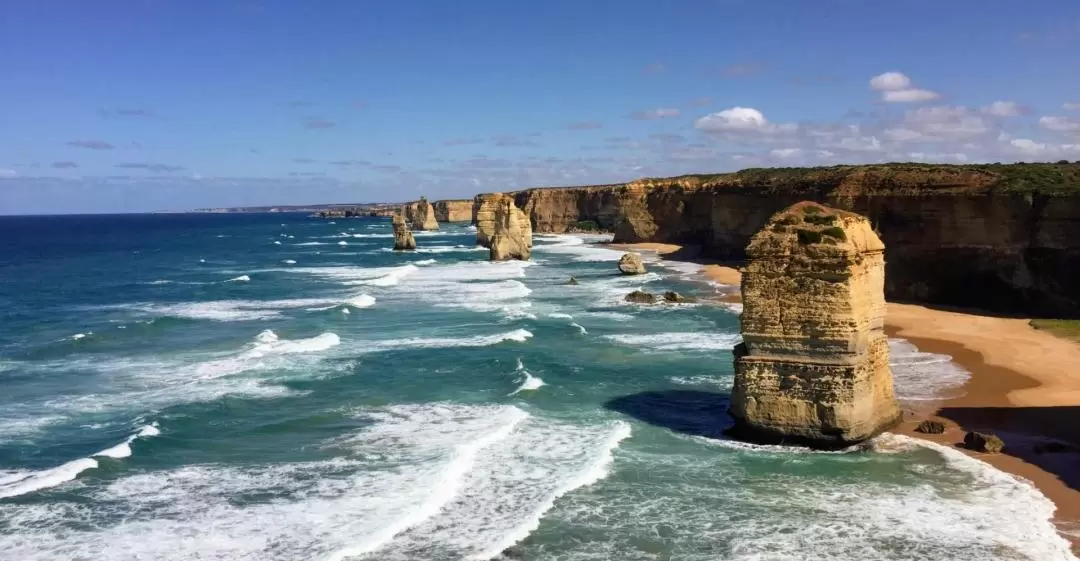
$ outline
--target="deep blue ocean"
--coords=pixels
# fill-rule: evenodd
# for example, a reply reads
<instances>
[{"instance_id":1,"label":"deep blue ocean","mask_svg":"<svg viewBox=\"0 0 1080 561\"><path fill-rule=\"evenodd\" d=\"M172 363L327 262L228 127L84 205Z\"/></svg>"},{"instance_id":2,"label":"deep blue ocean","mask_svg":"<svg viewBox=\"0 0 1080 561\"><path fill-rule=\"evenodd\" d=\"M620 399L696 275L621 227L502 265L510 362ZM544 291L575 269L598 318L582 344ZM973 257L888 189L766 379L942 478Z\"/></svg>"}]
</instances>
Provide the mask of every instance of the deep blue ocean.
<instances>
[{"instance_id":1,"label":"deep blue ocean","mask_svg":"<svg viewBox=\"0 0 1080 561\"><path fill-rule=\"evenodd\" d=\"M292 214L232 215L197 214L63 217L0 217L0 555L4 561L53 560L553 560L913 561L1074 559L1049 521L1054 506L1030 486L951 449L888 434L861 448L832 453L745 444L723 439L739 308L718 303L641 306L621 301L633 289L672 290L706 299L727 288L707 283L696 265L646 258L650 273L635 278L617 275L618 251L593 244L600 237L536 236L532 262L489 263L466 223L417 234L417 252L394 253L388 219L319 220ZM943 356L925 354L903 341L892 341L897 390L907 406L916 406L961 387L967 375Z\"/></svg>"}]
</instances>

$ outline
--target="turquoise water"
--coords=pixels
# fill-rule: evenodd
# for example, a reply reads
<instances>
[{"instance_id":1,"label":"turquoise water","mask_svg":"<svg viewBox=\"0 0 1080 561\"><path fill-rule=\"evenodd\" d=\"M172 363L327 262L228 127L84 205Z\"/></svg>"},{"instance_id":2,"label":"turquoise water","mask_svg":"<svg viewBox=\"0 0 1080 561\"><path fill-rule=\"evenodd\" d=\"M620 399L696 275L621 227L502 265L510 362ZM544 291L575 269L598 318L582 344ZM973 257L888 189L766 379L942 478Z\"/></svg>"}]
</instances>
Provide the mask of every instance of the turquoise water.
<instances>
[{"instance_id":1,"label":"turquoise water","mask_svg":"<svg viewBox=\"0 0 1080 561\"><path fill-rule=\"evenodd\" d=\"M533 262L488 263L465 224L417 235L418 253L394 253L387 219L321 220L270 214L27 218L0 218L0 557L6 560L434 560L510 558L532 560L1038 560L1073 559L1049 522L1054 507L1034 489L955 451L887 434L863 449L832 453L742 444L722 439L733 346L738 340L737 310L718 305L636 306L621 302L634 288L707 296L715 291L690 264L650 260L648 276L627 278L614 274L619 252L586 244L580 236L537 236ZM957 390L967 375L948 360L893 341L898 392L910 406ZM581 285L562 284L573 274Z\"/></svg>"}]
</instances>

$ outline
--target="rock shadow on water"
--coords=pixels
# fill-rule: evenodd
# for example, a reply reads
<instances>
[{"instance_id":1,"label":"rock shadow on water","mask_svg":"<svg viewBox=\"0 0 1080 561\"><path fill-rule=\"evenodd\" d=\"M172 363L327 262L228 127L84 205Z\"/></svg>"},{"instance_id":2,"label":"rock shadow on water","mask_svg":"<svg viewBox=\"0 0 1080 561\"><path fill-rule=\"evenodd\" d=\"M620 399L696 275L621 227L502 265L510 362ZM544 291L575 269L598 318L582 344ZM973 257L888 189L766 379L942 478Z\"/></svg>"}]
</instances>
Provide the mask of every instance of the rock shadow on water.
<instances>
[{"instance_id":1,"label":"rock shadow on water","mask_svg":"<svg viewBox=\"0 0 1080 561\"><path fill-rule=\"evenodd\" d=\"M605 403L605 408L630 416L643 422L685 434L710 438L723 439L725 431L733 424L733 420L728 414L730 395L725 393L685 390L663 390L642 392L614 398Z\"/></svg>"}]
</instances>

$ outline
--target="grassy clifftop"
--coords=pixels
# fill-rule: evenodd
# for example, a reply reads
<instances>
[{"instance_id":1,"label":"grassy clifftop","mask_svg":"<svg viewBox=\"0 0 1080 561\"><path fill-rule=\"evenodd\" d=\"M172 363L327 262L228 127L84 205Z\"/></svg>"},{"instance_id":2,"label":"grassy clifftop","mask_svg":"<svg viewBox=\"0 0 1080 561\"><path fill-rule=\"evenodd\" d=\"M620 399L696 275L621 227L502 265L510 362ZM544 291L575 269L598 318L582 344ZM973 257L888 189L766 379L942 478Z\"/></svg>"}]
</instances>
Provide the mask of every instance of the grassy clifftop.
<instances>
[{"instance_id":1,"label":"grassy clifftop","mask_svg":"<svg viewBox=\"0 0 1080 561\"><path fill-rule=\"evenodd\" d=\"M1072 163L1055 163L979 164L961 165L898 163L802 168L752 168L726 174L699 174L668 178L647 178L638 182L659 185L666 184L701 187L739 187L760 189L768 193L801 194L824 190L853 194L877 192L980 192L1061 195L1080 195L1080 162Z\"/></svg>"}]
</instances>

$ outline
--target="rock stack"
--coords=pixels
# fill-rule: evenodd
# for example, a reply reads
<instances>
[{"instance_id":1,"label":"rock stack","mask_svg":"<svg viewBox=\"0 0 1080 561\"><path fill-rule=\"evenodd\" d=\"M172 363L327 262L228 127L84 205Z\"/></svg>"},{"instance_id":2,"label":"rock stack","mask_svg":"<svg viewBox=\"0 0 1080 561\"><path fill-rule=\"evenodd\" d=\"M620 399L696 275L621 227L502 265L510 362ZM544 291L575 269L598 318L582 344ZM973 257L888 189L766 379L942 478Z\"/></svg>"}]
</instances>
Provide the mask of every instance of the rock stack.
<instances>
[{"instance_id":1,"label":"rock stack","mask_svg":"<svg viewBox=\"0 0 1080 561\"><path fill-rule=\"evenodd\" d=\"M749 260L742 277L743 312L741 318L743 342L735 348L735 378L730 411L737 424L730 430L734 436L760 442L801 444L824 448L844 447L871 437L895 425L902 417L894 396L884 324L884 246L865 217L804 201L776 214L752 239L747 249Z\"/></svg>"},{"instance_id":2,"label":"rock stack","mask_svg":"<svg viewBox=\"0 0 1080 561\"><path fill-rule=\"evenodd\" d=\"M532 240L531 224L527 216L515 206L513 197L500 193L480 195L477 201L477 244L490 248L489 256L491 261L497 261L513 259L528 260L531 254Z\"/></svg>"},{"instance_id":3,"label":"rock stack","mask_svg":"<svg viewBox=\"0 0 1080 561\"><path fill-rule=\"evenodd\" d=\"M416 250L416 244L415 239L406 222L403 216L396 214L392 218L392 224L394 240L394 245L393 249L397 251L408 250Z\"/></svg>"},{"instance_id":4,"label":"rock stack","mask_svg":"<svg viewBox=\"0 0 1080 561\"><path fill-rule=\"evenodd\" d=\"M431 231L438 230L439 226L434 207L429 203L425 197L421 197L419 201L406 204L403 210L403 213L412 230L417 231Z\"/></svg>"},{"instance_id":5,"label":"rock stack","mask_svg":"<svg viewBox=\"0 0 1080 561\"><path fill-rule=\"evenodd\" d=\"M647 272L640 254L631 252L627 252L621 257L618 263L618 267L621 273L627 275L635 275L644 274Z\"/></svg>"}]
</instances>

